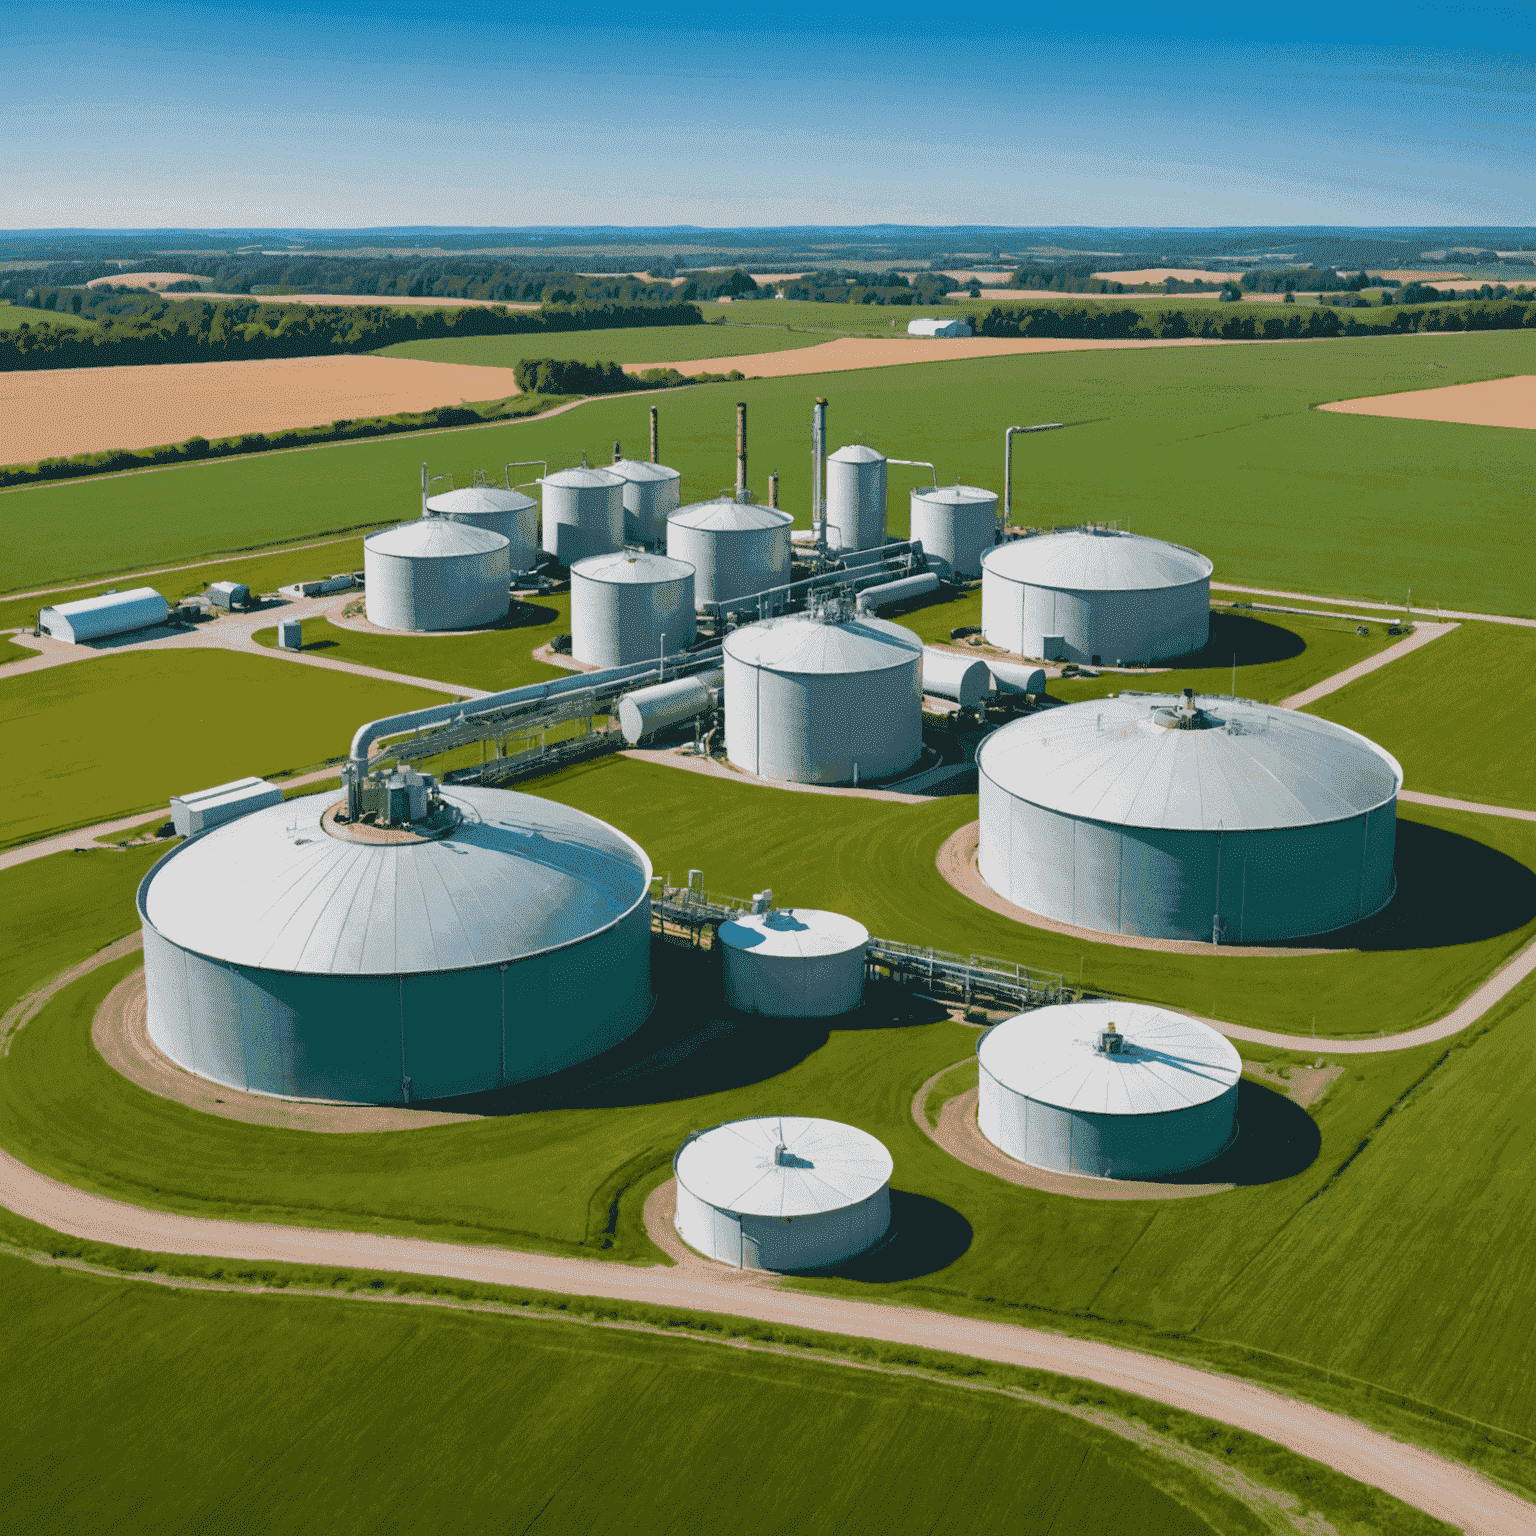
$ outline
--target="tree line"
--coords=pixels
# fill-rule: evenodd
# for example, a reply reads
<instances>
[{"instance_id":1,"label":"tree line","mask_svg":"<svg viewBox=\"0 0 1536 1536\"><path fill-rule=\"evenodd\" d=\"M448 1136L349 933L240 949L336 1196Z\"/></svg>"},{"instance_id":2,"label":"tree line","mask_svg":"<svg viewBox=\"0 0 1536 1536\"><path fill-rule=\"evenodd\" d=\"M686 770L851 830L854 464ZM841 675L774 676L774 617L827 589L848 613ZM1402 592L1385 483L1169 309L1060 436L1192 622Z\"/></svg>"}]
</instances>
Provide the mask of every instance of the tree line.
<instances>
[{"instance_id":1,"label":"tree line","mask_svg":"<svg viewBox=\"0 0 1536 1536\"><path fill-rule=\"evenodd\" d=\"M515 366L514 373L519 389L530 394L553 395L600 395L701 383L737 381L746 377L738 370L720 374L684 375L674 368L648 369L637 375L627 374L619 363L612 361L583 361L568 359L537 358L520 360Z\"/></svg>"}]
</instances>

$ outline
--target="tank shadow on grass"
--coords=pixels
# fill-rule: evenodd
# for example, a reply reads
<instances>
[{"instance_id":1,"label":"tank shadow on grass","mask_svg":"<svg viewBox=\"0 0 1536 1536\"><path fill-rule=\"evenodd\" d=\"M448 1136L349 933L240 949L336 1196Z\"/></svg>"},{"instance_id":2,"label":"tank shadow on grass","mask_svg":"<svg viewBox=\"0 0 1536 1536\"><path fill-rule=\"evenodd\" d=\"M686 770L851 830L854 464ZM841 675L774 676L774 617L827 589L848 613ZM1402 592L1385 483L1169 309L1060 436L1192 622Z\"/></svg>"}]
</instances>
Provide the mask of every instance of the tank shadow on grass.
<instances>
[{"instance_id":1,"label":"tank shadow on grass","mask_svg":"<svg viewBox=\"0 0 1536 1536\"><path fill-rule=\"evenodd\" d=\"M1209 639L1200 651L1160 661L1159 666L1174 670L1196 670L1230 667L1235 656L1239 669L1294 659L1307 651L1306 638L1283 625L1214 608L1210 615Z\"/></svg>"},{"instance_id":2,"label":"tank shadow on grass","mask_svg":"<svg viewBox=\"0 0 1536 1536\"><path fill-rule=\"evenodd\" d=\"M931 1197L894 1188L890 1189L890 1226L885 1237L874 1247L832 1267L792 1272L802 1277L831 1277L871 1284L885 1284L921 1278L946 1269L964 1255L973 1240L973 1228L964 1216L948 1205Z\"/></svg>"},{"instance_id":3,"label":"tank shadow on grass","mask_svg":"<svg viewBox=\"0 0 1536 1536\"><path fill-rule=\"evenodd\" d=\"M1225 1152L1206 1164L1156 1181L1168 1184L1226 1184L1250 1186L1274 1183L1299 1175L1314 1163L1321 1149L1321 1130L1305 1109L1275 1090L1244 1077L1238 1086L1238 1136Z\"/></svg>"}]
</instances>

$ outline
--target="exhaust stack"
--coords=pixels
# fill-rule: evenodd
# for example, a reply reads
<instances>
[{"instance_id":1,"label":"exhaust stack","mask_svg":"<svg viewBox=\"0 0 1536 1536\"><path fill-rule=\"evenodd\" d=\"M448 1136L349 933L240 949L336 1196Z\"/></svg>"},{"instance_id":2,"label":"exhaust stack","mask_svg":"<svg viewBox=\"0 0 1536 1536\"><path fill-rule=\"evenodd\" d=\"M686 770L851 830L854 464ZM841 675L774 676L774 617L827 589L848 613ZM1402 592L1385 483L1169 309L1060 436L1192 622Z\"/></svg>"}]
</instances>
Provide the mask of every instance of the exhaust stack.
<instances>
[{"instance_id":1,"label":"exhaust stack","mask_svg":"<svg viewBox=\"0 0 1536 1536\"><path fill-rule=\"evenodd\" d=\"M743 503L748 499L747 486L747 407L745 402L738 402L736 409L737 446L736 451L736 500Z\"/></svg>"},{"instance_id":2,"label":"exhaust stack","mask_svg":"<svg viewBox=\"0 0 1536 1536\"><path fill-rule=\"evenodd\" d=\"M658 408L653 405L649 410L650 462L659 463L659 417Z\"/></svg>"},{"instance_id":3,"label":"exhaust stack","mask_svg":"<svg viewBox=\"0 0 1536 1536\"><path fill-rule=\"evenodd\" d=\"M827 402L824 397L817 397L813 409L812 455L813 459L812 521L817 547L824 556L826 550L823 491L826 451L826 422Z\"/></svg>"}]
</instances>

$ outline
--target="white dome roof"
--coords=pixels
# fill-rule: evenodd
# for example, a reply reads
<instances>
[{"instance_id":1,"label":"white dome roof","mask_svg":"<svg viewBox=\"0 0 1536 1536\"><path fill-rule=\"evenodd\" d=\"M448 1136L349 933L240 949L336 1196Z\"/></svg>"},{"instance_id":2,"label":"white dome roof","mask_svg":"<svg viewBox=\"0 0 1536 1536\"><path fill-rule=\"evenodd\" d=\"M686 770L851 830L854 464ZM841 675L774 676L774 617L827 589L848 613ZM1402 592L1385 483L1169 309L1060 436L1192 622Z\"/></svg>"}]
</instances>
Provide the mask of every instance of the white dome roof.
<instances>
[{"instance_id":1,"label":"white dome roof","mask_svg":"<svg viewBox=\"0 0 1536 1536\"><path fill-rule=\"evenodd\" d=\"M783 528L792 524L793 518L788 512L759 504L738 502L727 497L687 506L671 513L667 522L684 527L710 531L745 531Z\"/></svg>"},{"instance_id":2,"label":"white dome roof","mask_svg":"<svg viewBox=\"0 0 1536 1536\"><path fill-rule=\"evenodd\" d=\"M886 456L870 446L863 444L852 444L840 448L828 456L830 461L854 463L869 463L885 461Z\"/></svg>"},{"instance_id":3,"label":"white dome roof","mask_svg":"<svg viewBox=\"0 0 1536 1536\"><path fill-rule=\"evenodd\" d=\"M983 558L984 572L1024 584L1074 591L1136 591L1178 586L1209 578L1214 568L1211 560L1194 550L1160 540L1112 530L1077 529L1011 540L988 551Z\"/></svg>"},{"instance_id":4,"label":"white dome roof","mask_svg":"<svg viewBox=\"0 0 1536 1536\"><path fill-rule=\"evenodd\" d=\"M624 834L591 816L542 798L504 790L457 786L441 793L464 816L460 825L438 839L404 842L361 842L330 834L321 824L322 814L338 801L335 791L286 802L245 816L179 847L151 870L139 892L147 921L166 939L208 957L268 969L335 975L411 974L505 963L576 942L613 925L647 896L652 869L644 851Z\"/></svg>"},{"instance_id":5,"label":"white dome roof","mask_svg":"<svg viewBox=\"0 0 1536 1536\"><path fill-rule=\"evenodd\" d=\"M978 771L1015 798L1074 817L1145 828L1227 832L1308 825L1350 818L1391 802L1402 786L1403 773L1395 758L1367 738L1332 722L1280 707L1218 698L1203 702L1205 728L1181 729L1166 723L1182 702L1176 695L1123 695L1045 710L1009 724L985 739L977 753Z\"/></svg>"},{"instance_id":6,"label":"white dome roof","mask_svg":"<svg viewBox=\"0 0 1536 1536\"><path fill-rule=\"evenodd\" d=\"M428 517L405 523L369 536L365 541L365 551L399 557L447 558L469 555L481 555L511 547L507 537L495 531L445 518Z\"/></svg>"},{"instance_id":7,"label":"white dome roof","mask_svg":"<svg viewBox=\"0 0 1536 1536\"><path fill-rule=\"evenodd\" d=\"M1162 1114L1187 1109L1223 1096L1241 1079L1240 1054L1222 1034L1197 1020L1150 1004L1087 1002L1046 1007L1007 1019L985 1035L977 1052L982 1069L1003 1087L1040 1103L1072 1111L1114 1115ZM1096 1048L1099 1033L1112 1023L1126 1039L1120 1054L1108 1054Z\"/></svg>"},{"instance_id":8,"label":"white dome roof","mask_svg":"<svg viewBox=\"0 0 1536 1536\"><path fill-rule=\"evenodd\" d=\"M630 482L660 482L680 479L680 472L667 466L647 461L622 459L607 467L611 472Z\"/></svg>"},{"instance_id":9,"label":"white dome roof","mask_svg":"<svg viewBox=\"0 0 1536 1536\"><path fill-rule=\"evenodd\" d=\"M894 1168L891 1156L880 1140L857 1128L824 1119L771 1116L725 1123L701 1134L683 1147L674 1162L679 1183L702 1201L739 1215L802 1217L839 1210L861 1203L887 1184ZM786 1164L776 1162L776 1148L781 1144L786 1148Z\"/></svg>"},{"instance_id":10,"label":"white dome roof","mask_svg":"<svg viewBox=\"0 0 1536 1536\"><path fill-rule=\"evenodd\" d=\"M915 487L911 493L913 499L951 506L996 503L998 499L996 494L982 488L957 484L945 487Z\"/></svg>"},{"instance_id":11,"label":"white dome roof","mask_svg":"<svg viewBox=\"0 0 1536 1536\"><path fill-rule=\"evenodd\" d=\"M637 585L654 585L674 582L695 574L694 567L689 563L646 551L618 551L592 556L579 561L571 567L572 573L586 579L614 584Z\"/></svg>"},{"instance_id":12,"label":"white dome roof","mask_svg":"<svg viewBox=\"0 0 1536 1536\"><path fill-rule=\"evenodd\" d=\"M920 661L924 643L911 629L867 615L840 622L825 622L805 613L749 624L730 633L724 641L724 652L737 661L778 672L828 675L880 671Z\"/></svg>"},{"instance_id":13,"label":"white dome roof","mask_svg":"<svg viewBox=\"0 0 1536 1536\"><path fill-rule=\"evenodd\" d=\"M588 489L618 486L623 484L623 477L606 469L579 466L566 469L540 479L539 484L561 488Z\"/></svg>"},{"instance_id":14,"label":"white dome roof","mask_svg":"<svg viewBox=\"0 0 1536 1536\"><path fill-rule=\"evenodd\" d=\"M501 487L473 486L453 490L429 497L425 505L429 513L451 516L483 516L524 510L538 506L534 500L521 492Z\"/></svg>"},{"instance_id":15,"label":"white dome roof","mask_svg":"<svg viewBox=\"0 0 1536 1536\"><path fill-rule=\"evenodd\" d=\"M803 958L843 953L868 946L869 931L855 920L841 914L817 909L774 909L767 914L742 914L721 925L718 931L721 940L727 947L763 956Z\"/></svg>"}]
</instances>

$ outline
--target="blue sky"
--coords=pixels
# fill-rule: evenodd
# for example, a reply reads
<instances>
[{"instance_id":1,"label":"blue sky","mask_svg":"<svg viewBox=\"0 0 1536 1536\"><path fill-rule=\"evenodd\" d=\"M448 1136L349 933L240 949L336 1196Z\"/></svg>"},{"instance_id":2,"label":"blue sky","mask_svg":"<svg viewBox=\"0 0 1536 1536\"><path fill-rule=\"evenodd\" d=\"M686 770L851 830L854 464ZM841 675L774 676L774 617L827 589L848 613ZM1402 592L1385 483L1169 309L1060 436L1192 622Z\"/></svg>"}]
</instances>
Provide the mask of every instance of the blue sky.
<instances>
[{"instance_id":1,"label":"blue sky","mask_svg":"<svg viewBox=\"0 0 1536 1536\"><path fill-rule=\"evenodd\" d=\"M571 6L475 3L192 6L148 3L108 8L88 4L11 9L0 42L0 227L298 226L612 224L989 223L1013 225L1528 224L1536 221L1531 8L1499 0L1471 12L1414 4L1319 22L1239 14L1256 7L1025 12L919 5Z\"/></svg>"}]
</instances>

